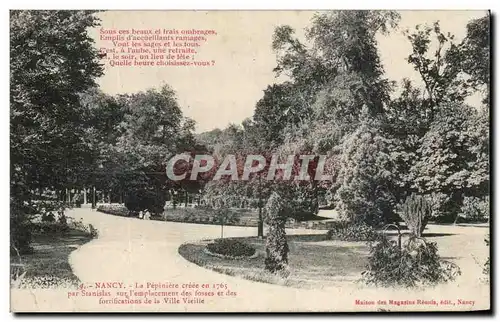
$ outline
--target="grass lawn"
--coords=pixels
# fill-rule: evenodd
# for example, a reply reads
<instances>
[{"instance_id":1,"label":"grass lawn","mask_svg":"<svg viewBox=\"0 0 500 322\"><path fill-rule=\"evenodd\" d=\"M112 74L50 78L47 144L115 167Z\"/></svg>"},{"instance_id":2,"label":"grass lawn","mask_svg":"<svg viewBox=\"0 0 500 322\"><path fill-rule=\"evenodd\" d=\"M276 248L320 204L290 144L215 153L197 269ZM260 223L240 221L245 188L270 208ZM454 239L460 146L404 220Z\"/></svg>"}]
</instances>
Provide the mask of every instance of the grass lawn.
<instances>
[{"instance_id":1,"label":"grass lawn","mask_svg":"<svg viewBox=\"0 0 500 322\"><path fill-rule=\"evenodd\" d=\"M358 281L366 267L368 252L368 248L364 242L344 242L331 240L327 241L324 234L317 235L288 235L287 238L290 250L288 255L291 275L284 279L264 271L265 241L254 237L240 238L240 240L253 246L259 253L259 257L252 259L239 259L235 260L218 258L205 253L204 246L211 241L201 241L197 243L189 243L181 245L178 253L188 260L198 265L227 275L236 276L255 281L277 284L301 288L321 288L327 286L335 286L337 282L352 281Z\"/></svg>"},{"instance_id":2,"label":"grass lawn","mask_svg":"<svg viewBox=\"0 0 500 322\"><path fill-rule=\"evenodd\" d=\"M27 288L75 287L79 281L73 273L68 260L71 252L92 239L88 233L73 229L69 231L62 233L38 234L34 235L32 245L34 251L30 254L21 255L21 259L16 255L11 255L11 274L17 270L20 260L23 266L21 273L25 272L25 276L16 282L12 282L14 287Z\"/></svg>"}]
</instances>

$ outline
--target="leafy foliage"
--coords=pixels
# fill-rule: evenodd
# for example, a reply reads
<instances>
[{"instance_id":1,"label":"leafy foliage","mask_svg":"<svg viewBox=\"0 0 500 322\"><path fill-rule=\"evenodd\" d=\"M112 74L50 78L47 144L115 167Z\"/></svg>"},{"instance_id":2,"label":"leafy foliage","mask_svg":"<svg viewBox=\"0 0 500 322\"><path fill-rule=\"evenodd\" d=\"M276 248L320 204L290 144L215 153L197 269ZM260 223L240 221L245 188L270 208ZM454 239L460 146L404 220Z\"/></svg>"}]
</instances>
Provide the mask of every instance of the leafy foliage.
<instances>
[{"instance_id":1,"label":"leafy foliage","mask_svg":"<svg viewBox=\"0 0 500 322\"><path fill-rule=\"evenodd\" d=\"M489 132L486 127L486 123L481 114L466 106L456 104L452 104L440 111L429 130L422 139L422 143L418 150L420 157L412 168L411 173L413 180L413 187L422 193L443 193L450 197L437 207L446 216L453 219L459 211L464 196L483 196L488 194L489 188Z\"/></svg>"},{"instance_id":2,"label":"leafy foliage","mask_svg":"<svg viewBox=\"0 0 500 322\"><path fill-rule=\"evenodd\" d=\"M235 239L224 239L220 238L222 239L217 239L212 243L207 244L207 248L210 252L230 257L248 257L254 255L256 251L254 248L247 244Z\"/></svg>"},{"instance_id":3,"label":"leafy foliage","mask_svg":"<svg viewBox=\"0 0 500 322\"><path fill-rule=\"evenodd\" d=\"M411 194L398 208L398 213L404 221L411 232L415 237L420 237L424 230L427 224L432 212L432 204L427 200L425 196L415 194Z\"/></svg>"},{"instance_id":4,"label":"leafy foliage","mask_svg":"<svg viewBox=\"0 0 500 322\"><path fill-rule=\"evenodd\" d=\"M435 242L428 242L423 239L414 237L409 239L401 248L393 241L388 240L385 236L371 245L369 261L367 269L363 274L363 279L366 283L381 286L391 286L414 287L426 285L433 285L454 280L457 276L461 274L460 269L455 264L441 260L438 254L437 247Z\"/></svg>"},{"instance_id":5,"label":"leafy foliage","mask_svg":"<svg viewBox=\"0 0 500 322\"><path fill-rule=\"evenodd\" d=\"M32 200L36 199L34 192L41 189L61 190L69 184L75 184L82 171L81 163L85 164L92 152L82 139L85 135L84 109L80 103L78 94L95 85L95 79L103 74L97 50L87 32L87 28L98 26L99 21L92 11L56 10L12 10L10 14L10 104L11 218L17 228L12 231L12 242L23 249L28 239L25 223L30 214L38 213Z\"/></svg>"},{"instance_id":6,"label":"leafy foliage","mask_svg":"<svg viewBox=\"0 0 500 322\"><path fill-rule=\"evenodd\" d=\"M491 16L489 13L481 18L470 21L467 25L467 34L460 46L461 54L461 63L460 65L463 71L471 77L467 82L468 85L475 89L482 89L484 96L483 102L489 109L490 85L490 77L491 61L490 54L491 50L490 46L491 42Z\"/></svg>"},{"instance_id":7,"label":"leafy foliage","mask_svg":"<svg viewBox=\"0 0 500 322\"><path fill-rule=\"evenodd\" d=\"M266 240L266 248L265 269L272 273L276 273L280 275L285 276L289 274L288 269L288 255L289 249L286 237L285 226L286 216L284 212L284 207L282 198L278 193L273 192L267 202L265 207L266 213L266 221L269 227L268 234Z\"/></svg>"},{"instance_id":8,"label":"leafy foliage","mask_svg":"<svg viewBox=\"0 0 500 322\"><path fill-rule=\"evenodd\" d=\"M205 207L201 207L197 208L185 208L169 209L165 211L162 215L165 220L177 222L199 223L206 224L211 224L220 225L222 222L222 217L224 220L224 225L236 225L240 224L240 218L241 214L231 209L216 209Z\"/></svg>"},{"instance_id":9,"label":"leafy foliage","mask_svg":"<svg viewBox=\"0 0 500 322\"><path fill-rule=\"evenodd\" d=\"M165 193L152 189L144 188L140 188L135 190L129 191L125 198L125 205L129 211L142 211L147 209L154 214L159 214L163 212L166 201Z\"/></svg>"},{"instance_id":10,"label":"leafy foliage","mask_svg":"<svg viewBox=\"0 0 500 322\"><path fill-rule=\"evenodd\" d=\"M10 50L11 144L11 166L13 193L19 193L19 184L25 184L32 189L41 187L60 188L69 181L75 180L74 175L79 173L78 164L90 152L82 141L83 133L83 109L79 101L78 93L94 85L94 80L102 74L102 69L99 63L97 51L85 29L97 26L98 20L91 11L72 11L68 10L50 11L22 10L24 11L11 11L10 24L11 35L10 40Z\"/></svg>"},{"instance_id":11,"label":"leafy foliage","mask_svg":"<svg viewBox=\"0 0 500 322\"><path fill-rule=\"evenodd\" d=\"M484 221L488 219L490 214L490 207L489 196L483 198L473 197L465 197L460 211L460 216L463 217L463 220L471 222L480 222Z\"/></svg>"},{"instance_id":12,"label":"leafy foliage","mask_svg":"<svg viewBox=\"0 0 500 322\"><path fill-rule=\"evenodd\" d=\"M22 254L25 253L30 253L34 250L30 245L32 238L31 223L26 220L20 220L20 218L11 216L10 227L10 235L11 253L15 253L18 252Z\"/></svg>"},{"instance_id":13,"label":"leafy foliage","mask_svg":"<svg viewBox=\"0 0 500 322\"><path fill-rule=\"evenodd\" d=\"M337 222L335 226L327 232L326 237L327 240L356 241L374 241L378 238L379 234L374 228L367 225L363 223L355 224L345 221L347 222Z\"/></svg>"},{"instance_id":14,"label":"leafy foliage","mask_svg":"<svg viewBox=\"0 0 500 322\"><path fill-rule=\"evenodd\" d=\"M431 121L432 121L438 107L445 102L462 102L467 95L467 87L463 87L463 81L459 79L461 57L460 52L452 34L442 32L439 22L435 22L433 26L423 26L417 25L415 32L411 33L406 30L406 35L412 46L412 52L408 57L408 61L420 75L425 86L425 97L423 101L424 107L428 112ZM434 34L437 41L437 48L432 57L428 57L429 48L432 43L431 34Z\"/></svg>"},{"instance_id":15,"label":"leafy foliage","mask_svg":"<svg viewBox=\"0 0 500 322\"><path fill-rule=\"evenodd\" d=\"M387 32L390 28L395 27L399 19L399 15L393 11L341 10L316 15L313 20L312 26L309 30L308 35L314 42L314 47L324 61L334 65L334 70L342 76L342 71L351 79L357 79L356 97L358 96L357 102L366 104L372 115L381 113L384 102L388 101L388 95L390 84L387 80L383 79L383 70L378 51L375 37L378 32Z\"/></svg>"},{"instance_id":16,"label":"leafy foliage","mask_svg":"<svg viewBox=\"0 0 500 322\"><path fill-rule=\"evenodd\" d=\"M104 213L109 214L120 216L127 217L131 216L132 212L127 208L125 206L119 205L100 205L97 207L97 211Z\"/></svg>"},{"instance_id":17,"label":"leafy foliage","mask_svg":"<svg viewBox=\"0 0 500 322\"><path fill-rule=\"evenodd\" d=\"M376 123L365 121L355 132L344 140L342 147L342 153L340 161L341 167L339 171L337 182L339 186L335 196L337 209L341 216L352 221L361 221L372 226L388 222L392 222L393 216L394 195L392 194L394 165L388 149L389 143L377 127Z\"/></svg>"}]
</instances>

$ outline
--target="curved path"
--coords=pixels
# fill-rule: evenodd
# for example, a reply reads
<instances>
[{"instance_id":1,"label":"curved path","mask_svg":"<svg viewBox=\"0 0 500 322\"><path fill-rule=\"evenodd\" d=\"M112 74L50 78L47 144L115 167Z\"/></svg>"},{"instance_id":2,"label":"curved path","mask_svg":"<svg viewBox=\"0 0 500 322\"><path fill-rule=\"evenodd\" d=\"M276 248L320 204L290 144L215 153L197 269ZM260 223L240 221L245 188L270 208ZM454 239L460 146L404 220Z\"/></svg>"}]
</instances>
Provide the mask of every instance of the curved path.
<instances>
[{"instance_id":1,"label":"curved path","mask_svg":"<svg viewBox=\"0 0 500 322\"><path fill-rule=\"evenodd\" d=\"M205 269L187 261L178 254L178 248L183 242L208 238L217 238L221 234L219 226L141 220L108 215L87 209L73 209L68 215L93 225L99 230L99 237L73 252L70 256L70 262L75 273L85 285L93 285L97 282L122 282L128 289L136 283L143 284L147 283L210 284L225 283L236 296L204 297L204 303L185 304L182 300L177 304L165 303L149 304L99 304L99 297L73 297L68 299L67 292L59 291L31 291L29 296L16 302L17 311L34 304L38 310L52 311L222 311L346 311L377 310L377 306L356 304L356 300L366 301L434 299L438 301L448 299L455 301L459 298L475 301L474 306L428 306L427 309L440 310L454 309L465 310L487 308L489 304L488 288L480 283L464 278L454 285L442 286L434 290L409 292L405 290L382 290L347 284L338 287L319 290L305 290L249 281L221 274ZM224 236L250 236L256 234L256 227L224 227ZM425 310L426 306L418 305L386 306L383 309L396 310ZM288 234L317 233L313 230L288 230ZM16 296L13 292L13 302Z\"/></svg>"}]
</instances>

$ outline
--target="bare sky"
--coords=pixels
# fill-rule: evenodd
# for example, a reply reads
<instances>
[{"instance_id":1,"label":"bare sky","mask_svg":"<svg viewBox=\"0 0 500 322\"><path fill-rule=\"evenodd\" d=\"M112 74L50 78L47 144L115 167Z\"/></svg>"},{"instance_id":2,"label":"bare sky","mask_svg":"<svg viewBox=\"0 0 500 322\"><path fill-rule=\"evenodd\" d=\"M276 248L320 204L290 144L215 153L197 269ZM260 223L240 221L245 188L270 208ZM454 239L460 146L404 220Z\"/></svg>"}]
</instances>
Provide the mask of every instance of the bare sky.
<instances>
[{"instance_id":1,"label":"bare sky","mask_svg":"<svg viewBox=\"0 0 500 322\"><path fill-rule=\"evenodd\" d=\"M271 49L271 41L274 28L279 25L287 24L295 28L300 35L304 27L308 26L314 11L213 11L209 12L193 11L109 11L100 14L103 28L125 28L147 29L151 28L182 29L215 29L219 34L211 38L199 51L199 60L215 60L216 64L211 67L106 67L105 74L99 81L103 91L110 94L137 92L167 83L176 91L185 116L193 118L197 124L196 132L206 131L217 127L224 128L230 123L239 123L244 119L252 116L256 101L261 98L264 90L270 83L279 82L272 71L276 64L275 56ZM405 77L418 80L418 75L405 60L411 49L409 42L401 32L418 24L430 24L439 19L443 31L453 33L459 42L464 36L466 31L465 26L468 21L485 15L485 11L402 11L399 28L388 36L378 37L380 54L388 79L399 81ZM104 44L98 38L98 30L93 30L92 34L99 48ZM479 97L469 99L470 104L478 103Z\"/></svg>"}]
</instances>

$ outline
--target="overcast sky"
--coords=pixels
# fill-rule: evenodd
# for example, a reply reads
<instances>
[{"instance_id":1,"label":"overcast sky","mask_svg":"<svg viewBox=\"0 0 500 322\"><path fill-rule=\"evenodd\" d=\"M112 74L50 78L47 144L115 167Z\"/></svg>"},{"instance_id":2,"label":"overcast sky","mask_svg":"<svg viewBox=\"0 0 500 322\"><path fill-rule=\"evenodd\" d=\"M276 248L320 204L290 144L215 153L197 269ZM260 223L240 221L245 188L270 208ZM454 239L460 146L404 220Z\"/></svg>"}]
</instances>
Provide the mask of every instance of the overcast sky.
<instances>
[{"instance_id":1,"label":"overcast sky","mask_svg":"<svg viewBox=\"0 0 500 322\"><path fill-rule=\"evenodd\" d=\"M271 49L271 42L273 31L276 26L285 24L290 25L301 35L304 27L309 25L313 11L213 11L209 12L189 11L109 11L100 14L103 28L127 28L146 29L150 28L185 29L215 29L219 34L211 39L200 49L198 57L200 60L217 61L214 67L106 67L105 74L99 81L102 90L110 94L138 92L153 87L158 87L165 83L169 84L176 92L185 116L193 118L197 124L196 132L226 127L230 123L239 123L244 119L252 116L255 104L262 96L264 90L268 85L278 81L272 71L276 64L275 56ZM399 29L386 36L379 37L379 51L388 79L399 81L405 77L418 80L418 75L405 60L411 49L408 41L401 32L418 24L430 24L439 19L443 31L453 33L459 42L465 35L467 21L484 16L485 11L402 11ZM98 39L98 31L94 29L92 33L98 47L105 44ZM477 96L468 101L474 105L480 100Z\"/></svg>"}]
</instances>

